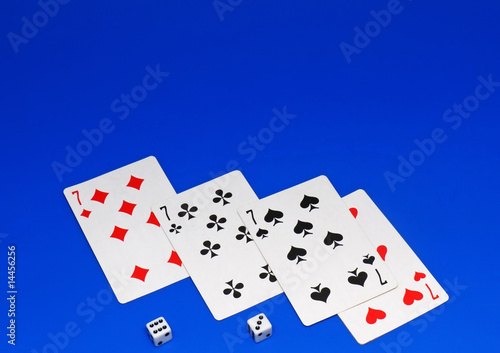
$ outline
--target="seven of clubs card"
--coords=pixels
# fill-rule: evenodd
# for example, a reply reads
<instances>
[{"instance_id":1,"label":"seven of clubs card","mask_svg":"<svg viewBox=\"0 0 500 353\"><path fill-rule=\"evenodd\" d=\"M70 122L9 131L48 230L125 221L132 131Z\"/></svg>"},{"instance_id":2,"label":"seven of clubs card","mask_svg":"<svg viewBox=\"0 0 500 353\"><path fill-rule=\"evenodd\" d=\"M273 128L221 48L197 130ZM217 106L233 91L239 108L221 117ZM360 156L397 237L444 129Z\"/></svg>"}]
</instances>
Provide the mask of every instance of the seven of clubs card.
<instances>
[{"instance_id":1,"label":"seven of clubs card","mask_svg":"<svg viewBox=\"0 0 500 353\"><path fill-rule=\"evenodd\" d=\"M395 288L397 283L386 265L367 238L329 181L324 175L242 207L238 211L262 253L273 270L281 286L304 325L308 326Z\"/></svg>"},{"instance_id":2,"label":"seven of clubs card","mask_svg":"<svg viewBox=\"0 0 500 353\"><path fill-rule=\"evenodd\" d=\"M367 236L377 249L378 253L387 264L396 278L399 284L397 288L387 293L340 313L339 316L358 342L364 344L396 328L449 300L447 294L383 214L363 190L359 190L344 197L343 200Z\"/></svg>"},{"instance_id":3,"label":"seven of clubs card","mask_svg":"<svg viewBox=\"0 0 500 353\"><path fill-rule=\"evenodd\" d=\"M80 184L65 189L64 194L84 233L112 289L120 303L125 303L159 289L187 277L187 273L183 267L179 258L162 230L158 221L151 210L151 205L157 200L176 194L157 161L154 157L149 157Z\"/></svg>"},{"instance_id":4,"label":"seven of clubs card","mask_svg":"<svg viewBox=\"0 0 500 353\"><path fill-rule=\"evenodd\" d=\"M221 320L270 298L282 292L274 274L262 256L249 233L238 215L237 210L241 205L257 200L256 196L249 184L239 171L235 171L181 193L157 204L152 208L163 229L182 260L189 274L216 320Z\"/></svg>"}]
</instances>

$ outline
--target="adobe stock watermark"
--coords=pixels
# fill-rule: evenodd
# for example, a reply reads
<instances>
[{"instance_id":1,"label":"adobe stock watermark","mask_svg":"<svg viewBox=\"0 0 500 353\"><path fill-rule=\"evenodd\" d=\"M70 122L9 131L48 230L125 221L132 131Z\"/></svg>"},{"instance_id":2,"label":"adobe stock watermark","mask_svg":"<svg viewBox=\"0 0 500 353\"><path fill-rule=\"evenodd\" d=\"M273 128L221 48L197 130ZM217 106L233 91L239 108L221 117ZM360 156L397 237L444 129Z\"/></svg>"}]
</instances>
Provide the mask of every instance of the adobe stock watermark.
<instances>
[{"instance_id":1,"label":"adobe stock watermark","mask_svg":"<svg viewBox=\"0 0 500 353\"><path fill-rule=\"evenodd\" d=\"M431 311L409 322L412 329L399 332L396 339L391 342L381 342L380 346L385 353L402 353L406 347L410 346L414 341L411 335L416 333L421 334L427 330L431 323L436 321L440 315L442 315L448 305L452 304L468 287L467 285L460 284L456 276L453 281L445 280L443 282L443 287L449 296L449 300Z\"/></svg>"},{"instance_id":2,"label":"adobe stock watermark","mask_svg":"<svg viewBox=\"0 0 500 353\"><path fill-rule=\"evenodd\" d=\"M283 283L287 285L290 291L294 292L301 289L303 283L309 279L313 275L317 273L317 271L322 265L326 261L332 258L332 255L335 251L335 247L342 246L342 244L337 244L337 242L332 242L327 246L326 238L323 240L319 237L315 237L316 245L313 249L308 252L304 249L306 254L297 257L297 261L301 261L301 266L295 266L290 270L283 272ZM329 245L336 243L333 248Z\"/></svg>"},{"instance_id":3,"label":"adobe stock watermark","mask_svg":"<svg viewBox=\"0 0 500 353\"><path fill-rule=\"evenodd\" d=\"M38 34L40 29L46 26L51 18L55 17L59 13L60 5L67 5L72 0L39 0L37 3L40 9L41 10L35 12L30 18L23 16L21 19L22 24L18 33L12 31L7 34L7 38L16 54L19 53L19 48L21 44L26 44Z\"/></svg>"},{"instance_id":4,"label":"adobe stock watermark","mask_svg":"<svg viewBox=\"0 0 500 353\"><path fill-rule=\"evenodd\" d=\"M380 35L381 31L390 24L394 16L400 14L404 9L399 0L389 0L385 9L379 10L380 11L371 10L370 14L373 19L369 21L361 28L357 26L353 27L354 33L352 44L350 44L344 41L339 44L340 49L348 64L352 62L352 55L361 53L361 50L365 48L370 44L372 39Z\"/></svg>"},{"instance_id":5,"label":"adobe stock watermark","mask_svg":"<svg viewBox=\"0 0 500 353\"><path fill-rule=\"evenodd\" d=\"M114 296L112 290L105 288L100 290L93 296L89 296L78 304L75 308L76 319L68 321L61 330L55 333L49 332L47 335L49 342L42 346L39 350L35 348L31 349L30 353L58 353L69 347L72 339L80 335L83 331L86 325L90 324L95 320L99 313L103 312L108 305L113 301ZM127 288L129 284L122 279L128 277L122 273L113 272L109 280L113 283L116 293L120 293Z\"/></svg>"},{"instance_id":6,"label":"adobe stock watermark","mask_svg":"<svg viewBox=\"0 0 500 353\"><path fill-rule=\"evenodd\" d=\"M232 13L235 9L236 7L240 6L243 1L244 0L213 0L212 4L221 22L225 20L224 15L228 11Z\"/></svg>"},{"instance_id":7,"label":"adobe stock watermark","mask_svg":"<svg viewBox=\"0 0 500 353\"><path fill-rule=\"evenodd\" d=\"M99 146L103 141L105 136L114 131L116 127L115 122L123 121L129 116L132 110L137 108L148 96L148 93L157 88L169 74L160 70L160 65L158 64L153 68L148 65L145 69L146 73L143 77L140 84L136 85L127 93L122 93L119 98L112 101L110 105L110 110L114 113L119 114L114 120L106 117L101 119L95 127L89 130L83 129L81 132L84 137L73 146L68 145L65 147L66 155L63 161L52 161L51 166L60 183L62 182L64 174L71 172L82 163L84 157L89 156L95 148Z\"/></svg>"},{"instance_id":8,"label":"adobe stock watermark","mask_svg":"<svg viewBox=\"0 0 500 353\"><path fill-rule=\"evenodd\" d=\"M246 158L244 160L248 163L252 162L257 156L261 152L275 139L276 135L282 132L296 117L296 115L288 113L287 106L284 106L280 112L276 107L272 109L273 114L266 127L261 128L255 135L250 135L238 144L237 149L239 155ZM225 170L217 172L210 171L209 174L211 178L215 178L235 170L237 169L241 169L241 161L233 159L228 161Z\"/></svg>"},{"instance_id":9,"label":"adobe stock watermark","mask_svg":"<svg viewBox=\"0 0 500 353\"><path fill-rule=\"evenodd\" d=\"M421 140L417 139L414 140L415 148L408 153L407 157L400 155L398 157L399 164L396 171L385 171L383 175L391 191L394 192L398 183L402 183L410 177L429 157L435 153L438 145L449 139L445 129L437 127L431 131L430 136ZM442 120L447 124L451 130L456 130L460 128L465 120L469 118L473 113L479 109L481 102L489 99L500 85L500 81L494 81L491 73L486 78L481 75L476 78L480 82L476 87L473 94L466 96L461 103L456 103L450 108L445 111L442 116Z\"/></svg>"}]
</instances>

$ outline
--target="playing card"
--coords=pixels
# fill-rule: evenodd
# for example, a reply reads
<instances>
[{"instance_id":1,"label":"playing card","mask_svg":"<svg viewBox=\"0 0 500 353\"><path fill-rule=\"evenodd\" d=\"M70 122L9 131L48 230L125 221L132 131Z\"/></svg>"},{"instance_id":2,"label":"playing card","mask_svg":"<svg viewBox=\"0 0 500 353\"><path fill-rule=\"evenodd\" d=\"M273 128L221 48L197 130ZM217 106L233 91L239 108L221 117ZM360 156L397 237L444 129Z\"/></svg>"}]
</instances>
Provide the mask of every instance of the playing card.
<instances>
[{"instance_id":1,"label":"playing card","mask_svg":"<svg viewBox=\"0 0 500 353\"><path fill-rule=\"evenodd\" d=\"M363 190L358 190L344 197L343 200L372 243L376 246L378 253L387 264L399 283L398 288L338 314L341 319L359 343L364 344L396 328L449 300L447 294L392 225Z\"/></svg>"},{"instance_id":2,"label":"playing card","mask_svg":"<svg viewBox=\"0 0 500 353\"><path fill-rule=\"evenodd\" d=\"M112 289L120 303L125 303L159 289L187 277L186 272L150 208L153 202L176 193L154 157L149 157L64 190L64 194L94 253Z\"/></svg>"},{"instance_id":3,"label":"playing card","mask_svg":"<svg viewBox=\"0 0 500 353\"><path fill-rule=\"evenodd\" d=\"M270 265L283 289L304 325L308 326L392 289L398 284L360 228L325 175L321 176L240 208L239 212L263 255Z\"/></svg>"},{"instance_id":4,"label":"playing card","mask_svg":"<svg viewBox=\"0 0 500 353\"><path fill-rule=\"evenodd\" d=\"M237 207L258 199L241 172L235 171L179 194L155 205L153 210L170 240L183 262L189 274L216 320L221 320L270 298L282 292L271 269L262 256L237 213Z\"/></svg>"}]
</instances>

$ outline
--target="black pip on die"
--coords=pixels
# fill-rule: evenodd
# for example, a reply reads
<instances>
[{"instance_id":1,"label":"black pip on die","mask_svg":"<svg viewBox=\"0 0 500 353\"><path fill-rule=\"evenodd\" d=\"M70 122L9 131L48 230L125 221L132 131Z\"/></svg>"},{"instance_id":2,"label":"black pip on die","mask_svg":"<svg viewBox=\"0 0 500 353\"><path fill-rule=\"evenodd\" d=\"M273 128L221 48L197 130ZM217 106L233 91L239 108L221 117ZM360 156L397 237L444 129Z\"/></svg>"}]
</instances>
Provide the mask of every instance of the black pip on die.
<instances>
[{"instance_id":1,"label":"black pip on die","mask_svg":"<svg viewBox=\"0 0 500 353\"><path fill-rule=\"evenodd\" d=\"M247 327L249 332L256 343L260 342L264 340L272 335L272 326L265 314L261 313L247 320Z\"/></svg>"},{"instance_id":2,"label":"black pip on die","mask_svg":"<svg viewBox=\"0 0 500 353\"><path fill-rule=\"evenodd\" d=\"M163 317L160 317L148 323L146 326L148 333L155 346L159 346L171 340L172 336L171 328L170 327Z\"/></svg>"}]
</instances>

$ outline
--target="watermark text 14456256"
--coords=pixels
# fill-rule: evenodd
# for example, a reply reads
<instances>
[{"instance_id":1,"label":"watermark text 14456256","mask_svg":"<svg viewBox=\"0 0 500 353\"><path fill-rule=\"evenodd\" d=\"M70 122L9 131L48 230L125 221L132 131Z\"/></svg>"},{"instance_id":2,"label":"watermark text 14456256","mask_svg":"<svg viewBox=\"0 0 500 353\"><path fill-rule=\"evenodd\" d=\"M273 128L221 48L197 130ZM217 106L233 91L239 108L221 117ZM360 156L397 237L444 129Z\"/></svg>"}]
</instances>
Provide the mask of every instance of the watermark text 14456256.
<instances>
[{"instance_id":1,"label":"watermark text 14456256","mask_svg":"<svg viewBox=\"0 0 500 353\"><path fill-rule=\"evenodd\" d=\"M9 344L15 345L16 339L16 302L17 298L16 279L16 245L11 245L7 247L7 294L7 300L9 304L7 315L8 319L7 335Z\"/></svg>"}]
</instances>

